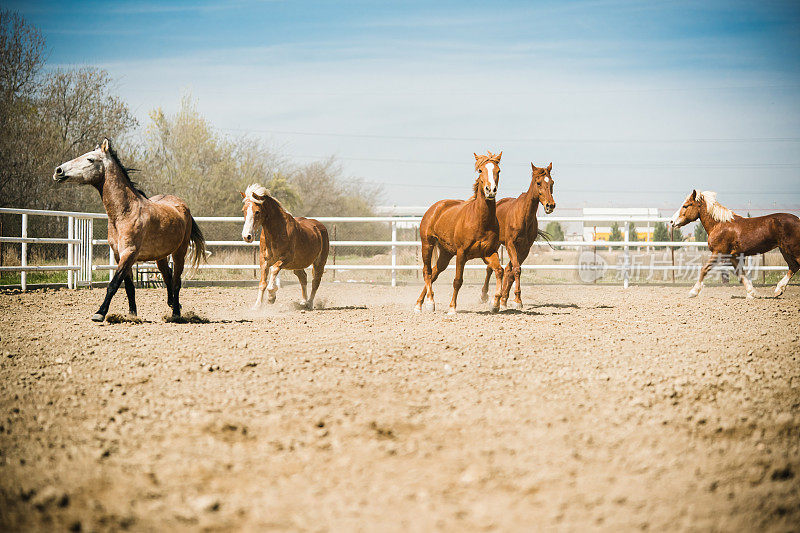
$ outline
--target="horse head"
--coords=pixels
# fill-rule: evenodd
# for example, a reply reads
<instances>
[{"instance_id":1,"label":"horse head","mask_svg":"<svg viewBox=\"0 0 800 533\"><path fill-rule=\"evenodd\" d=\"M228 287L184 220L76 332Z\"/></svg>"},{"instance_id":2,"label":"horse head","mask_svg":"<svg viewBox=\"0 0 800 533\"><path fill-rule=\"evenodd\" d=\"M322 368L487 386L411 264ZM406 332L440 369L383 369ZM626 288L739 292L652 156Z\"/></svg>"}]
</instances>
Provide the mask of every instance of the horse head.
<instances>
[{"instance_id":1,"label":"horse head","mask_svg":"<svg viewBox=\"0 0 800 533\"><path fill-rule=\"evenodd\" d=\"M701 210L705 201L703 195L696 190L693 190L686 198L682 206L675 213L670 221L670 224L675 227L681 227L694 221L700 217Z\"/></svg>"},{"instance_id":2,"label":"horse head","mask_svg":"<svg viewBox=\"0 0 800 533\"><path fill-rule=\"evenodd\" d=\"M492 200L496 197L499 181L500 169L499 165L502 155L502 151L498 154L492 154L489 150L486 155L479 155L474 152L475 160L475 169L479 174L474 186L474 191L477 195L478 191L482 190L486 199Z\"/></svg>"},{"instance_id":3,"label":"horse head","mask_svg":"<svg viewBox=\"0 0 800 533\"><path fill-rule=\"evenodd\" d=\"M63 163L56 168L53 175L53 180L57 182L66 182L75 183L81 185L98 185L102 183L105 175L105 168L113 154L110 140L104 139L102 143L93 150L67 162Z\"/></svg>"},{"instance_id":4,"label":"horse head","mask_svg":"<svg viewBox=\"0 0 800 533\"><path fill-rule=\"evenodd\" d=\"M239 192L243 199L243 211L245 219L242 232L242 237L245 242L252 243L260 225L261 215L264 200L269 196L269 191L264 187L259 184L254 183L247 187L246 192Z\"/></svg>"},{"instance_id":5,"label":"horse head","mask_svg":"<svg viewBox=\"0 0 800 533\"><path fill-rule=\"evenodd\" d=\"M551 176L552 162L545 168L540 168L531 163L532 171L532 186L538 194L539 201L544 208L546 214L550 214L554 211L556 204L553 195L554 182Z\"/></svg>"}]
</instances>

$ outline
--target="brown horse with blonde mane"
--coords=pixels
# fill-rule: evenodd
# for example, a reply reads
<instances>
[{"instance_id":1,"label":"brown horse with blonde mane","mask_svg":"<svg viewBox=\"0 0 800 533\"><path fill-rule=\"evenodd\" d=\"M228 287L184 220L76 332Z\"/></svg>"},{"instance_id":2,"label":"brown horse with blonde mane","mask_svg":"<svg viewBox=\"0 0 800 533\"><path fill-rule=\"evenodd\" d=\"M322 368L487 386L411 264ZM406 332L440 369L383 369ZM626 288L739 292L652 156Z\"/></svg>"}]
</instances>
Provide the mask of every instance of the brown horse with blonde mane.
<instances>
[{"instance_id":1,"label":"brown horse with blonde mane","mask_svg":"<svg viewBox=\"0 0 800 533\"><path fill-rule=\"evenodd\" d=\"M420 226L422 249L423 273L425 286L413 309L419 312L427 294L430 310L436 310L432 285L442 271L446 269L452 257L456 255L456 269L453 284L453 293L448 314L456 313L457 295L463 281L464 266L468 260L482 258L497 275L497 289L492 309L495 313L499 308L502 270L497 253L499 242L499 228L496 213L495 198L499 181L501 153L495 155L488 151L486 156L475 154L475 169L479 174L473 186L473 196L467 200L442 200L432 205L423 216ZM436 263L431 269L431 262L434 250L438 252Z\"/></svg>"},{"instance_id":2,"label":"brown horse with blonde mane","mask_svg":"<svg viewBox=\"0 0 800 533\"><path fill-rule=\"evenodd\" d=\"M500 303L500 309L506 308L512 283L515 283L515 299L513 308L522 309L520 280L521 265L527 257L531 247L537 238L546 234L539 230L537 212L540 202L547 214L552 213L556 205L553 196L554 183L551 175L552 161L547 168L538 168L532 162L531 182L528 190L516 198L503 198L497 202L496 211L500 229L500 243L504 245L509 255L509 261L505 268ZM487 301L489 283L493 270L487 266L486 276L481 295L482 301Z\"/></svg>"},{"instance_id":3,"label":"brown horse with blonde mane","mask_svg":"<svg viewBox=\"0 0 800 533\"><path fill-rule=\"evenodd\" d=\"M315 296L321 281L329 250L329 238L327 228L318 220L301 217L294 217L272 196L266 188L258 184L251 184L242 194L245 219L241 236L245 242L252 243L256 228L261 227L260 246L260 270L261 274L258 295L252 309L258 309L262 304L264 291L269 290L268 303L275 303L278 286L276 282L277 275L281 269L293 270L301 285L302 297L301 305L308 309L312 309ZM313 276L311 294L307 298L307 275L304 269L313 265Z\"/></svg>"},{"instance_id":4,"label":"brown horse with blonde mane","mask_svg":"<svg viewBox=\"0 0 800 533\"><path fill-rule=\"evenodd\" d=\"M130 314L136 315L135 291L132 275L132 266L135 262L155 261L163 277L168 296L167 301L173 312L173 316L179 316L181 308L179 297L182 274L189 244L193 243L192 262L196 269L205 252L205 240L186 204L180 198L170 195L157 195L149 198L130 180L127 170L121 163L109 140L105 139L99 147L56 168L53 177L55 181L94 186L100 194L108 217L108 242L113 251L117 266L115 273L108 285L105 299L96 314L91 317L93 321L103 321L108 311L111 300L124 280ZM168 266L171 255L174 267Z\"/></svg>"},{"instance_id":5,"label":"brown horse with blonde mane","mask_svg":"<svg viewBox=\"0 0 800 533\"><path fill-rule=\"evenodd\" d=\"M741 217L717 202L715 192L709 191L699 192L694 190L687 197L681 207L673 216L671 224L677 228L699 219L708 235L708 245L712 256L702 268L698 280L688 295L695 298L703 289L703 279L716 262L723 257L728 257L741 282L745 286L748 298L755 298L756 294L752 284L740 267L740 257L765 253L777 247L788 264L789 270L776 286L774 293L776 297L781 295L792 277L800 267L800 220L797 216L786 213L778 213L757 217Z\"/></svg>"}]
</instances>

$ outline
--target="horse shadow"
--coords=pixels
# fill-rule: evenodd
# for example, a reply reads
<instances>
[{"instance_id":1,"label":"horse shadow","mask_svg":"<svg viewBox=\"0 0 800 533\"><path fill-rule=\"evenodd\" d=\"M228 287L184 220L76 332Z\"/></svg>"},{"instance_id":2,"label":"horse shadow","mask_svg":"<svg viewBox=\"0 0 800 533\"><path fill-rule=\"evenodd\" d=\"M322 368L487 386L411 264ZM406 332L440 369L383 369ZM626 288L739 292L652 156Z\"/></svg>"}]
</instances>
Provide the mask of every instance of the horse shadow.
<instances>
[{"instance_id":1,"label":"horse shadow","mask_svg":"<svg viewBox=\"0 0 800 533\"><path fill-rule=\"evenodd\" d=\"M336 311L364 310L368 309L368 307L363 305L353 305L349 306L340 306L328 307L314 308L313 312Z\"/></svg>"}]
</instances>

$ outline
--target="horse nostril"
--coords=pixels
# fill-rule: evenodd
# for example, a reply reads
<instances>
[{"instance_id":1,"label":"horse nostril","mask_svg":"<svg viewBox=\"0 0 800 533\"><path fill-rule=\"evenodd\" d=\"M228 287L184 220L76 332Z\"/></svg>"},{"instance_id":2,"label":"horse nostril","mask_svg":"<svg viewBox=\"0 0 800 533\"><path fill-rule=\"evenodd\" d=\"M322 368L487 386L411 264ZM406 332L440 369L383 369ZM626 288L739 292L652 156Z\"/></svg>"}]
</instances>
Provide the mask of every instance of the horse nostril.
<instances>
[{"instance_id":1,"label":"horse nostril","mask_svg":"<svg viewBox=\"0 0 800 533\"><path fill-rule=\"evenodd\" d=\"M55 171L56 175L63 175L63 169L61 167L57 167Z\"/></svg>"}]
</instances>

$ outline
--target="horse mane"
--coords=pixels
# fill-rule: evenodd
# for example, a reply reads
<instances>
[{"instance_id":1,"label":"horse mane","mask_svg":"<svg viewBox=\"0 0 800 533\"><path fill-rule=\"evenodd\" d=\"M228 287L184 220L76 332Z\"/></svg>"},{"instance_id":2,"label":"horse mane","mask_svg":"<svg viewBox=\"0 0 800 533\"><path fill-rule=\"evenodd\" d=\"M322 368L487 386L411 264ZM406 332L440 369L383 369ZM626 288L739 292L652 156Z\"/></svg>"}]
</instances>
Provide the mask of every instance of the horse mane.
<instances>
[{"instance_id":1,"label":"horse mane","mask_svg":"<svg viewBox=\"0 0 800 533\"><path fill-rule=\"evenodd\" d=\"M121 161L116 151L113 147L109 146L107 152L112 160L117 166L121 171L123 176L128 182L135 191L143 196L143 197L148 198L148 195L142 190L138 186L130 177L128 172L134 172L138 171L138 169L126 167Z\"/></svg>"},{"instance_id":2,"label":"horse mane","mask_svg":"<svg viewBox=\"0 0 800 533\"><path fill-rule=\"evenodd\" d=\"M700 193L706 204L706 209L713 219L720 222L728 222L734 219L734 213L729 209L721 205L716 199L717 193L713 191L704 191Z\"/></svg>"},{"instance_id":3,"label":"horse mane","mask_svg":"<svg viewBox=\"0 0 800 533\"><path fill-rule=\"evenodd\" d=\"M280 210L284 211L290 215L292 215L284 207L281 202L272 196L267 188L257 183L253 183L246 188L244 201L249 200L257 204L262 204L266 198L269 198L276 203ZM261 197L260 199L255 196Z\"/></svg>"}]
</instances>

